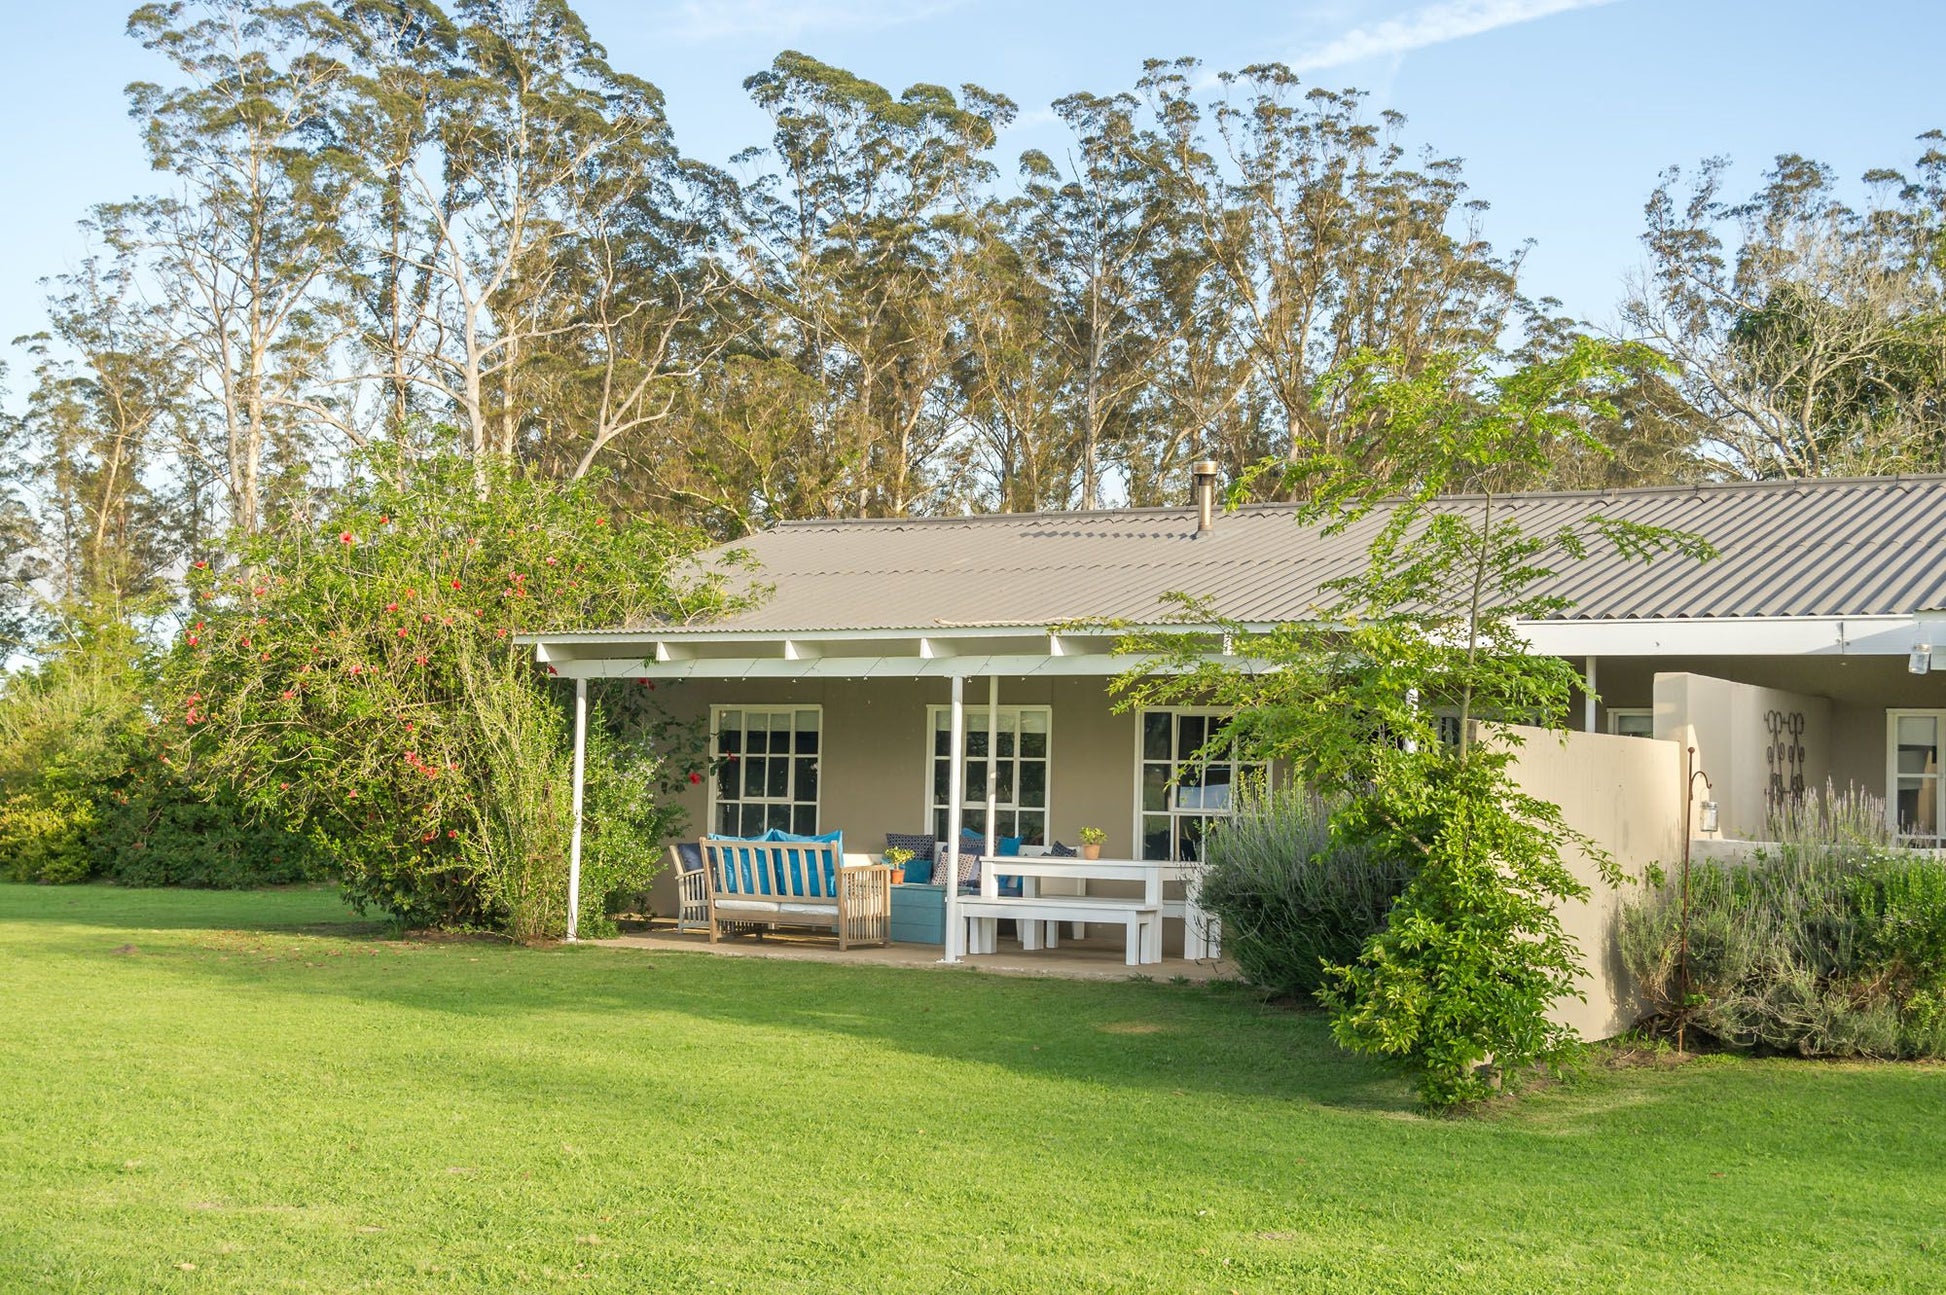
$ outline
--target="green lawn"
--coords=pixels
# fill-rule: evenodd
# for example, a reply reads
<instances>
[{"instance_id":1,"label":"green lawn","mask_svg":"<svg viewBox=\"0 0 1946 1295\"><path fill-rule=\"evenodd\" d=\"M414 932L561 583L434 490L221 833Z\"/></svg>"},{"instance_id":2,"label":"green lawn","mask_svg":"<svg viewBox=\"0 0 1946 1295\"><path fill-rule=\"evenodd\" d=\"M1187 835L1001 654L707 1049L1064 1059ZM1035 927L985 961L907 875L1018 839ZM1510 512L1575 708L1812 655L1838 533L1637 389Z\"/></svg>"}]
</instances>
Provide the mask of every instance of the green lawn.
<instances>
[{"instance_id":1,"label":"green lawn","mask_svg":"<svg viewBox=\"0 0 1946 1295\"><path fill-rule=\"evenodd\" d=\"M1334 1050L1318 1017L1263 1006L1233 988L1064 982L591 949L524 951L475 942L398 942L355 922L326 891L218 894L0 887L0 1290L483 1290L490 1289L837 1291L1932 1291L1946 1288L1946 1068L1713 1060L1671 1069L1607 1070L1480 1118L1432 1121L1415 1115L1400 1081Z\"/></svg>"}]
</instances>

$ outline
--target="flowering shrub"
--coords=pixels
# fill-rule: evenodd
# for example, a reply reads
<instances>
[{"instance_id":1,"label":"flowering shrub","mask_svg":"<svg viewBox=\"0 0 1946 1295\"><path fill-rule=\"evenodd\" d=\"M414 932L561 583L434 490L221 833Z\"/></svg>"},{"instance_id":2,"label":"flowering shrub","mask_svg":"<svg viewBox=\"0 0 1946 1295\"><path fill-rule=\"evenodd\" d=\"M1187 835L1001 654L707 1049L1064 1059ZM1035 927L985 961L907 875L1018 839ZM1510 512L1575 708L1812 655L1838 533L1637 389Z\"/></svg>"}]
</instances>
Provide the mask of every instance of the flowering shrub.
<instances>
[{"instance_id":1,"label":"flowering shrub","mask_svg":"<svg viewBox=\"0 0 1946 1295\"><path fill-rule=\"evenodd\" d=\"M589 483L559 484L496 467L479 491L472 464L447 453L409 462L389 451L365 460L325 513L258 536L190 571L191 606L167 672L164 756L312 837L329 853L352 903L379 907L411 925L488 925L530 940L559 931L564 908L569 824L568 730L561 686L550 690L517 634L567 627L618 625L651 614L695 616L722 601L714 581L679 582L672 565L699 546L700 538L646 519L611 525ZM583 911L598 917L610 892L643 886L655 855L614 845L617 834L653 843L673 827L670 795L643 796L643 779L662 793L684 773L605 746L588 764L589 849L583 872Z\"/></svg>"}]
</instances>

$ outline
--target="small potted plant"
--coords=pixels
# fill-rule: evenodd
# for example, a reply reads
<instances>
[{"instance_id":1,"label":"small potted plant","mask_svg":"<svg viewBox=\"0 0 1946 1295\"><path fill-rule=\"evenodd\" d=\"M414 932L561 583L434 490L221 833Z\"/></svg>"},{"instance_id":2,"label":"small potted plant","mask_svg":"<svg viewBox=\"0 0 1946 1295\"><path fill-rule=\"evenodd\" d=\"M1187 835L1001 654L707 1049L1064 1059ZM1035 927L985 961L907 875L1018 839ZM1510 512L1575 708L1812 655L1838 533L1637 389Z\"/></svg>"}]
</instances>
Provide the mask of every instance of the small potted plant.
<instances>
[{"instance_id":1,"label":"small potted plant","mask_svg":"<svg viewBox=\"0 0 1946 1295\"><path fill-rule=\"evenodd\" d=\"M885 851L882 859L892 870L892 881L899 884L903 881L905 865L916 856L912 850L901 847L894 847Z\"/></svg>"},{"instance_id":2,"label":"small potted plant","mask_svg":"<svg viewBox=\"0 0 1946 1295\"><path fill-rule=\"evenodd\" d=\"M1103 843L1107 840L1105 830L1098 827L1085 827L1080 830L1079 837L1080 844L1079 849L1081 858L1091 860L1099 859Z\"/></svg>"}]
</instances>

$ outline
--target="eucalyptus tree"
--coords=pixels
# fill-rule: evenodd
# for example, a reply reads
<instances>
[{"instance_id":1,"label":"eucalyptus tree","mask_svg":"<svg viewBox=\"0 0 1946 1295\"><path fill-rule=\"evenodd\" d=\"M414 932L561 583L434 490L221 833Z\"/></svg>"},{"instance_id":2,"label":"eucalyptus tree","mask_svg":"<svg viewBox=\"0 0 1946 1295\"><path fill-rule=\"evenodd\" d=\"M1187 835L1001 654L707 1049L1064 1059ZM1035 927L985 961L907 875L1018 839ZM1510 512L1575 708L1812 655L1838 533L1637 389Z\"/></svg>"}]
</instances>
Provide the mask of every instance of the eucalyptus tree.
<instances>
[{"instance_id":1,"label":"eucalyptus tree","mask_svg":"<svg viewBox=\"0 0 1946 1295\"><path fill-rule=\"evenodd\" d=\"M1934 132L1912 178L1885 169L1868 173L1869 201L1859 210L1844 202L1831 168L1796 155L1779 156L1758 192L1740 203L1722 198L1727 160L1706 160L1683 192L1680 170L1667 171L1646 206L1646 268L1631 285L1621 311L1626 324L1677 362L1681 392L1710 429L1701 447L1712 471L1738 477L1807 477L1939 470L1946 465L1946 212L1946 157Z\"/></svg>"},{"instance_id":2,"label":"eucalyptus tree","mask_svg":"<svg viewBox=\"0 0 1946 1295\"><path fill-rule=\"evenodd\" d=\"M49 331L23 340L34 365L13 449L16 480L27 490L45 594L58 604L89 604L112 614L156 588L199 512L193 492L180 489L197 478L170 461L185 417L186 365L168 342L170 321L166 310L144 302L134 290L132 261L126 256L107 260L90 257L75 271L50 281Z\"/></svg>"},{"instance_id":3,"label":"eucalyptus tree","mask_svg":"<svg viewBox=\"0 0 1946 1295\"><path fill-rule=\"evenodd\" d=\"M756 175L736 193L730 211L739 275L754 307L765 319L767 353L786 357L818 382L824 392L813 430L818 453L841 472L845 490L822 511L898 515L941 497L958 473L940 468L954 425L945 385L964 348L963 323L968 301L981 293L979 209L994 168L986 155L1015 108L1008 100L980 89L914 85L896 97L879 85L789 50L744 84L774 125L771 148L747 150L736 161L747 169L772 160L779 170Z\"/></svg>"},{"instance_id":4,"label":"eucalyptus tree","mask_svg":"<svg viewBox=\"0 0 1946 1295\"><path fill-rule=\"evenodd\" d=\"M1168 310L1163 261L1178 244L1180 218L1167 193L1153 181L1153 138L1138 128L1139 99L1128 93L1107 97L1078 93L1057 100L1052 108L1074 135L1064 166L1038 150L1021 158L1027 216L1020 233L1046 277L1052 303L1045 342L1069 377L1063 419L1072 428L1079 475L1076 503L1085 510L1100 503L1104 456L1134 435L1138 407L1160 357L1196 324L1190 316Z\"/></svg>"},{"instance_id":5,"label":"eucalyptus tree","mask_svg":"<svg viewBox=\"0 0 1946 1295\"><path fill-rule=\"evenodd\" d=\"M351 186L346 155L328 125L341 68L322 53L306 15L308 7L252 3L242 0L144 4L129 19L129 32L175 66L177 84L132 84L128 95L153 167L172 180L168 193L96 211L105 241L119 254L141 256L142 275L168 307L166 345L184 361L203 417L185 420L184 452L221 485L227 522L245 533L258 529L267 511L298 497L327 428L355 436L344 402L323 385L340 339L329 300Z\"/></svg>"},{"instance_id":6,"label":"eucalyptus tree","mask_svg":"<svg viewBox=\"0 0 1946 1295\"><path fill-rule=\"evenodd\" d=\"M1478 204L1467 198L1459 161L1430 156L1413 168L1398 137L1405 119L1387 111L1376 124L1364 119L1359 91L1302 90L1296 74L1276 63L1220 75L1221 97L1206 111L1193 84L1197 64L1151 62L1141 83L1166 139L1157 161L1170 194L1194 222L1235 306L1235 325L1256 393L1277 414L1276 449L1294 459L1317 450L1333 451L1355 433L1353 412L1339 406L1321 377L1363 350L1391 353L1410 375L1436 355L1495 345L1515 296L1517 260L1496 255L1477 229Z\"/></svg>"}]
</instances>

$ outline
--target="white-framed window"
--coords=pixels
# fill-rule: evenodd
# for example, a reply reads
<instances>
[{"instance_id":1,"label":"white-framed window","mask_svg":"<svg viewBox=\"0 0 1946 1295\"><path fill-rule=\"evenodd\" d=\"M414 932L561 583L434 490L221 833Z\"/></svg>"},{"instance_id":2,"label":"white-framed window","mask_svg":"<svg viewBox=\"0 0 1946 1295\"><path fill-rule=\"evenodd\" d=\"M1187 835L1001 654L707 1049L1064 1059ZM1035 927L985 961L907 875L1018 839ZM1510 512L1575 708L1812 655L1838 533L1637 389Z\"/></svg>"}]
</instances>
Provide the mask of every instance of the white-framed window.
<instances>
[{"instance_id":1,"label":"white-framed window","mask_svg":"<svg viewBox=\"0 0 1946 1295\"><path fill-rule=\"evenodd\" d=\"M1940 824L1946 820L1946 787L1942 783L1940 765L1942 738L1946 738L1946 710L1895 710L1887 710L1887 808L1894 830L1902 837L1918 845L1939 846L1943 844Z\"/></svg>"},{"instance_id":2,"label":"white-framed window","mask_svg":"<svg viewBox=\"0 0 1946 1295\"><path fill-rule=\"evenodd\" d=\"M751 706L717 706L712 709L711 737L713 758L708 819L712 830L726 835L755 836L773 828L799 834L817 833L822 722L820 706Z\"/></svg>"},{"instance_id":3,"label":"white-framed window","mask_svg":"<svg viewBox=\"0 0 1946 1295\"><path fill-rule=\"evenodd\" d=\"M1236 789L1242 781L1262 777L1262 765L1237 760L1233 750L1223 757L1198 762L1194 757L1221 723L1225 712L1204 708L1148 708L1139 712L1137 738L1137 838L1142 859L1188 860L1200 857L1204 831L1210 821L1234 813Z\"/></svg>"},{"instance_id":4,"label":"white-framed window","mask_svg":"<svg viewBox=\"0 0 1946 1295\"><path fill-rule=\"evenodd\" d=\"M995 837L1019 837L1024 844L1046 845L1050 803L1051 706L1000 706L997 711L995 758ZM986 830L988 731L988 707L967 706L964 713L961 825L983 836ZM951 708L931 705L928 709L929 746L927 804L936 839L945 839L948 824Z\"/></svg>"},{"instance_id":5,"label":"white-framed window","mask_svg":"<svg viewBox=\"0 0 1946 1295\"><path fill-rule=\"evenodd\" d=\"M1608 733L1615 735L1638 737L1653 737L1654 713L1652 707L1609 707L1606 712Z\"/></svg>"}]
</instances>

